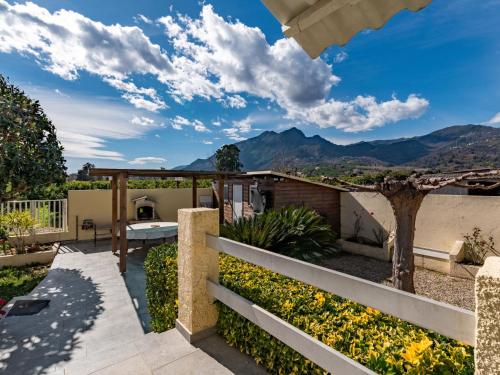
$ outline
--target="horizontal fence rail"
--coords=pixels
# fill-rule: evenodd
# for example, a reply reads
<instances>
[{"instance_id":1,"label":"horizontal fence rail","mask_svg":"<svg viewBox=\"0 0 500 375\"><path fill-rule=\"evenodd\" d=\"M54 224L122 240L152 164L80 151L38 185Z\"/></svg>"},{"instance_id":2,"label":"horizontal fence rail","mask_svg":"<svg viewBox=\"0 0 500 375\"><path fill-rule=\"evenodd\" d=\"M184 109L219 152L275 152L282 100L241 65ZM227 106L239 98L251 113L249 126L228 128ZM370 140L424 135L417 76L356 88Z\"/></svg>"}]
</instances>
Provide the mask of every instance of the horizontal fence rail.
<instances>
[{"instance_id":1,"label":"horizontal fence rail","mask_svg":"<svg viewBox=\"0 0 500 375\"><path fill-rule=\"evenodd\" d=\"M475 316L473 312L389 287L288 257L224 238L210 235L206 235L206 243L208 247L297 280L344 298L360 303L419 326L471 345L475 345Z\"/></svg>"},{"instance_id":2,"label":"horizontal fence rail","mask_svg":"<svg viewBox=\"0 0 500 375\"><path fill-rule=\"evenodd\" d=\"M376 374L376 373L367 368L304 332L255 304L224 287L208 280L207 285L208 292L212 294L215 298L261 328L285 344L301 354L321 367L331 373L359 375Z\"/></svg>"},{"instance_id":3,"label":"horizontal fence rail","mask_svg":"<svg viewBox=\"0 0 500 375\"><path fill-rule=\"evenodd\" d=\"M36 225L36 232L41 233L62 232L67 231L67 199L60 199L56 200L30 200L8 201L0 204L0 214L3 215L16 211L29 212Z\"/></svg>"}]
</instances>

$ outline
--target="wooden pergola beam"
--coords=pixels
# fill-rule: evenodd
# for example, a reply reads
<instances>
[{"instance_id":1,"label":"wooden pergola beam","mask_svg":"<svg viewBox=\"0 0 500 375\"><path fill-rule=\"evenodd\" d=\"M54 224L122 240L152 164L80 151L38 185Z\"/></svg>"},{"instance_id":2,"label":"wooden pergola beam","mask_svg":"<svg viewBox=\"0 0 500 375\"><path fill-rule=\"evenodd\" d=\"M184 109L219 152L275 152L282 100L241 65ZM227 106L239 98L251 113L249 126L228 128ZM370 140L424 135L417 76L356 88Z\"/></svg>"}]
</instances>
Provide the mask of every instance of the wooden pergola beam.
<instances>
[{"instance_id":1,"label":"wooden pergola beam","mask_svg":"<svg viewBox=\"0 0 500 375\"><path fill-rule=\"evenodd\" d=\"M119 185L120 201L120 248L119 267L121 273L126 272L126 260L128 249L127 230L127 181L128 177L126 173L122 172L119 176L120 186Z\"/></svg>"},{"instance_id":2,"label":"wooden pergola beam","mask_svg":"<svg viewBox=\"0 0 500 375\"><path fill-rule=\"evenodd\" d=\"M111 231L112 239L112 252L115 253L118 249L117 229L118 209L118 178L116 175L112 177L111 185L112 195L112 227Z\"/></svg>"},{"instance_id":3,"label":"wooden pergola beam","mask_svg":"<svg viewBox=\"0 0 500 375\"><path fill-rule=\"evenodd\" d=\"M217 192L218 198L219 220L219 223L222 224L224 223L224 180L225 179L221 178L218 181L218 194Z\"/></svg>"},{"instance_id":4,"label":"wooden pergola beam","mask_svg":"<svg viewBox=\"0 0 500 375\"><path fill-rule=\"evenodd\" d=\"M140 177L155 177L162 178L175 177L192 178L193 182L192 197L192 206L196 208L198 204L197 193L197 183L198 179L219 179L223 191L220 193L219 206L220 219L222 223L224 219L224 178L240 175L240 172L197 171L169 170L143 169L95 168L90 170L90 176L112 177L111 183L112 197L112 249L115 253L119 248L119 268L121 273L126 272L127 265L126 264L128 250L127 229L127 184L128 178L133 176ZM118 230L119 232L119 242L118 239Z\"/></svg>"},{"instance_id":5,"label":"wooden pergola beam","mask_svg":"<svg viewBox=\"0 0 500 375\"><path fill-rule=\"evenodd\" d=\"M217 179L221 177L235 176L241 174L240 172L229 172L207 171L196 171L174 170L140 169L120 169L98 168L94 168L90 170L90 176L110 176L119 175L122 173L126 173L128 177L136 176L137 177L162 177L166 178L171 177L178 177L191 178L195 177L199 179Z\"/></svg>"},{"instance_id":6,"label":"wooden pergola beam","mask_svg":"<svg viewBox=\"0 0 500 375\"><path fill-rule=\"evenodd\" d=\"M193 176L192 179L192 206L193 208L197 208L197 177Z\"/></svg>"}]
</instances>

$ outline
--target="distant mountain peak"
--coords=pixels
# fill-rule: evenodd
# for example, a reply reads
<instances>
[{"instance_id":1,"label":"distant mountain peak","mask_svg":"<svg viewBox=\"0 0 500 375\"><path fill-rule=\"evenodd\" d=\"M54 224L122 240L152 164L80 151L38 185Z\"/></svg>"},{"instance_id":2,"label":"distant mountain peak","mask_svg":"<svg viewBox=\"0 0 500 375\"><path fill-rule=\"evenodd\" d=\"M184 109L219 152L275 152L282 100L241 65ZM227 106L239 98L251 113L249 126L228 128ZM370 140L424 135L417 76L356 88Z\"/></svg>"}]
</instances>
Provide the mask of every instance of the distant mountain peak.
<instances>
[{"instance_id":1,"label":"distant mountain peak","mask_svg":"<svg viewBox=\"0 0 500 375\"><path fill-rule=\"evenodd\" d=\"M284 159L295 167L310 165L331 164L344 165L347 161L352 165L377 165L386 167L395 166L438 168L445 170L500 166L500 129L488 126L468 124L469 125L453 125L421 136L388 140L364 141L343 146L334 144L318 135L307 137L298 127L292 127L281 132L266 131L255 137L237 143L244 170L263 170L273 168L277 161L282 164ZM189 170L213 170L213 156L207 159L199 159L185 168Z\"/></svg>"},{"instance_id":2,"label":"distant mountain peak","mask_svg":"<svg viewBox=\"0 0 500 375\"><path fill-rule=\"evenodd\" d=\"M300 136L304 138L306 137L302 130L301 130L296 127L292 127L290 128L285 130L278 134L280 134L285 136L288 135L295 135Z\"/></svg>"}]
</instances>

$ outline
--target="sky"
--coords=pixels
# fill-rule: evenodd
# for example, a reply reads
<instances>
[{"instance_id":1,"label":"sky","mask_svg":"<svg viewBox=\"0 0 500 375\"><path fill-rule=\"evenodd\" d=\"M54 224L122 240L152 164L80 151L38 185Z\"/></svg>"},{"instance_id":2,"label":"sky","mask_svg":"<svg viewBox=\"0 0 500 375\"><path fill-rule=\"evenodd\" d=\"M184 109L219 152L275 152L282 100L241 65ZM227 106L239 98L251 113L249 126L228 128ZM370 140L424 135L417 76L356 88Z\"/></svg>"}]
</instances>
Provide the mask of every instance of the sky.
<instances>
[{"instance_id":1,"label":"sky","mask_svg":"<svg viewBox=\"0 0 500 375\"><path fill-rule=\"evenodd\" d=\"M365 30L356 35L345 47L329 47L318 59L311 60L294 41L285 38L278 22L259 0L210 1L182 0L46 0L29 2L0 0L0 73L39 102L57 129L57 135L64 147L69 171L75 171L88 160L99 167L171 168L207 157L222 145L254 137L266 130L280 131L296 126L309 136L317 134L335 143L346 144L362 141L421 135L451 125L472 123L500 126L500 0L436 0L419 13L401 11L380 30Z\"/></svg>"}]
</instances>

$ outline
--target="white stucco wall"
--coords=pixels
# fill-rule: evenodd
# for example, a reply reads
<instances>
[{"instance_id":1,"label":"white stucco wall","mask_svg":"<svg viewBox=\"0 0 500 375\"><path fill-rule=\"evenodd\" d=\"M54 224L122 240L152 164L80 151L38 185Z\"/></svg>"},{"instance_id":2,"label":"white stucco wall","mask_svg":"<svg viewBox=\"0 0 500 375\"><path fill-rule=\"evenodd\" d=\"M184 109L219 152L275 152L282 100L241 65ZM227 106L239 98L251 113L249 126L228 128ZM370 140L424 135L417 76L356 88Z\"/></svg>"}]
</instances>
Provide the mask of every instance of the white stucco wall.
<instances>
[{"instance_id":1,"label":"white stucco wall","mask_svg":"<svg viewBox=\"0 0 500 375\"><path fill-rule=\"evenodd\" d=\"M486 236L492 235L497 245L497 250L500 250L500 197L457 195L428 195L424 200L417 217L415 242L415 246L432 249L446 251L451 250L455 241L463 239L464 234L472 232L474 227L478 226ZM391 207L386 199L379 194L369 193L341 193L341 235L343 239L352 235L355 218L354 211L362 216L362 230L360 235L374 239L373 230L382 226L388 231L394 229L394 221Z\"/></svg>"}]
</instances>

